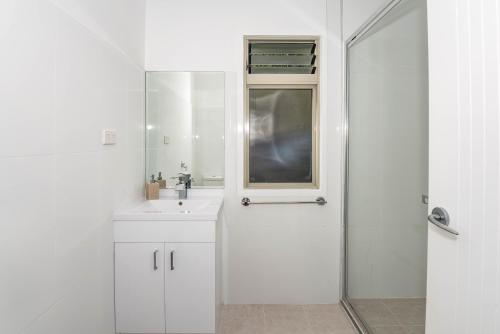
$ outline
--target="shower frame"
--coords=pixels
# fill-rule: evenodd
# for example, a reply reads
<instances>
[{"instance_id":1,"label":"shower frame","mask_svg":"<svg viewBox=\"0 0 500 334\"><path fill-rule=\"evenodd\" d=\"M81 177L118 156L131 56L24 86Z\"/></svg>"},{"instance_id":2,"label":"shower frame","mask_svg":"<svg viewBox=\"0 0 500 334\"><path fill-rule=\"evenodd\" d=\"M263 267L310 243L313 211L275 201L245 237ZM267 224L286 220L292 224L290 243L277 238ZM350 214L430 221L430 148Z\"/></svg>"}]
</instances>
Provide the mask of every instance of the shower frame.
<instances>
[{"instance_id":1,"label":"shower frame","mask_svg":"<svg viewBox=\"0 0 500 334\"><path fill-rule=\"evenodd\" d=\"M341 282L341 304L354 324L359 333L364 334L370 334L362 319L359 317L350 303L347 294L348 281L347 278L347 262L348 254L347 249L348 217L347 213L348 197L349 156L349 74L349 49L358 42L362 36L369 32L371 28L386 16L393 9L400 4L403 0L392 0L378 10L364 23L345 41L343 53L344 61L344 107L342 124L343 134L343 164L342 162L343 169L342 173L343 177L342 188L342 234L341 247L342 251Z\"/></svg>"}]
</instances>

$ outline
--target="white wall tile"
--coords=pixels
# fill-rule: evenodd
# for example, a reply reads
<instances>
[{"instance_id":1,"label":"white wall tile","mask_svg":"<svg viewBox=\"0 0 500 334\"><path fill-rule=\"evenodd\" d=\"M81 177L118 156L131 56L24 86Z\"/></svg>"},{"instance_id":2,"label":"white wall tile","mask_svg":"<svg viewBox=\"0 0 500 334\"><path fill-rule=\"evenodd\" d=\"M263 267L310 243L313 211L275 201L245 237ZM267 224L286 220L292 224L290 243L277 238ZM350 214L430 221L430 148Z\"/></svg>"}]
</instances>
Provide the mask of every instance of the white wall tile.
<instances>
[{"instance_id":1,"label":"white wall tile","mask_svg":"<svg viewBox=\"0 0 500 334\"><path fill-rule=\"evenodd\" d=\"M0 55L0 72L2 76L0 83L0 157L39 154L47 154L52 152L54 64L55 42L55 10L44 1L32 0L23 1L1 1L0 6L0 37L2 51Z\"/></svg>"},{"instance_id":2,"label":"white wall tile","mask_svg":"<svg viewBox=\"0 0 500 334\"><path fill-rule=\"evenodd\" d=\"M107 212L111 208L104 206L103 195L104 189L110 187L104 181L102 163L102 152L92 152L88 153L82 153L59 155L55 157L57 174L54 181L54 195L56 199L56 211L55 215L57 224L56 229L56 249L63 252L81 243L88 236L85 234L92 231L108 217Z\"/></svg>"},{"instance_id":3,"label":"white wall tile","mask_svg":"<svg viewBox=\"0 0 500 334\"><path fill-rule=\"evenodd\" d=\"M339 297L339 265L340 237L339 190L341 186L338 165L341 155L339 148L341 132L333 130L339 125L341 108L339 67L341 68L340 1L311 0L259 0L248 3L228 0L212 2L198 0L178 1L148 0L146 22L146 66L147 70L214 71L226 71L226 137L225 202L224 207L227 220L227 232L226 297L230 303L322 303L337 302ZM326 195L330 202L325 208L300 206L272 207L267 206L245 208L240 205L242 194L242 171L243 67L243 35L320 35L322 39L322 56L321 115L322 123L321 190L316 192L306 191L306 198L313 200L317 194ZM300 196L301 191L293 191L286 193L291 197ZM338 90L330 95L329 81ZM327 69L331 66L336 71L331 73ZM333 80L328 79L326 73L332 74ZM327 134L326 124L332 125ZM332 20L328 26L327 14ZM326 160L334 164L327 166Z\"/></svg>"},{"instance_id":4,"label":"white wall tile","mask_svg":"<svg viewBox=\"0 0 500 334\"><path fill-rule=\"evenodd\" d=\"M0 263L3 273L0 278L0 333L16 333L38 316L41 311L47 309L57 300L55 274L54 225L54 207L52 187L53 158L49 156L35 156L4 159L0 159L0 211L2 215L0 222Z\"/></svg>"},{"instance_id":5,"label":"white wall tile","mask_svg":"<svg viewBox=\"0 0 500 334\"><path fill-rule=\"evenodd\" d=\"M299 0L290 1L278 0L255 0L250 3L238 1L224 0L212 2L197 0L174 2L159 0L147 0L146 39L146 69L151 70L195 70L204 71L208 70L239 71L243 68L243 35L294 35L323 34L326 28L326 9L324 0L311 0L307 1Z\"/></svg>"},{"instance_id":6,"label":"white wall tile","mask_svg":"<svg viewBox=\"0 0 500 334\"><path fill-rule=\"evenodd\" d=\"M26 334L34 334L99 333L114 333L113 294L113 244L109 242L112 235L112 225L107 222L88 234L86 238L68 252L56 254L56 271L58 280L65 279L57 282L57 289L61 297L45 312L35 321L29 324L21 333Z\"/></svg>"},{"instance_id":7,"label":"white wall tile","mask_svg":"<svg viewBox=\"0 0 500 334\"><path fill-rule=\"evenodd\" d=\"M361 25L365 23L375 12L391 1L389 0L372 0L368 1L364 0L343 0L342 5L343 3L343 30L344 38L348 38L359 29Z\"/></svg>"},{"instance_id":8,"label":"white wall tile","mask_svg":"<svg viewBox=\"0 0 500 334\"><path fill-rule=\"evenodd\" d=\"M102 115L111 111L114 101L110 95L109 78L106 74L113 61L112 50L97 38L87 29L71 18L61 13L57 19L58 24L56 66L56 153L67 153L91 151L98 151L101 147Z\"/></svg>"},{"instance_id":9,"label":"white wall tile","mask_svg":"<svg viewBox=\"0 0 500 334\"><path fill-rule=\"evenodd\" d=\"M107 42L107 44L121 51L127 59L137 65L138 68L142 68L144 63L144 56L145 0L109 0L105 1L97 0L48 0L65 12L76 21L83 25L93 32L94 36Z\"/></svg>"},{"instance_id":10,"label":"white wall tile","mask_svg":"<svg viewBox=\"0 0 500 334\"><path fill-rule=\"evenodd\" d=\"M0 33L5 51L0 56L0 90L0 213L0 264L7 274L0 276L0 332L50 334L76 333L109 334L114 332L113 303L113 256L111 215L113 210L129 202L142 199L143 193L144 148L143 143L144 103L143 36L143 27L128 35L119 28L136 29L144 24L144 2L132 0L113 4L122 10L113 12L109 2L70 1L75 7L54 6L50 0L20 0L0 2ZM118 132L118 145L101 146L101 130L114 127Z\"/></svg>"}]
</instances>

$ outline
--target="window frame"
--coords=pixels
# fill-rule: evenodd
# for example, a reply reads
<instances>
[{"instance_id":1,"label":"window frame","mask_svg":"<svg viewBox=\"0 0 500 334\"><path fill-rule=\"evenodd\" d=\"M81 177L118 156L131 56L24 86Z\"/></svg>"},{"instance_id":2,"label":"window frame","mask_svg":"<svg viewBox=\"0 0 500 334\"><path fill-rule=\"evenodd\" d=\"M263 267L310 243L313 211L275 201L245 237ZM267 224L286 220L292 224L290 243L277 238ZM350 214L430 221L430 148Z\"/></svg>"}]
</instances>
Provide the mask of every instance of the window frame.
<instances>
[{"instance_id":1,"label":"window frame","mask_svg":"<svg viewBox=\"0 0 500 334\"><path fill-rule=\"evenodd\" d=\"M244 122L243 126L244 140L244 189L319 189L319 168L320 164L319 147L320 136L319 132L320 126L320 79L320 56L316 57L316 70L314 74L249 74L247 69L248 63L248 44L254 41L274 43L278 42L297 43L309 42L313 41L316 45L315 54L320 55L320 45L318 36L244 36ZM249 95L250 89L312 89L312 126L311 130L312 138L311 158L312 178L311 182L305 183L270 183L250 182L249 153L250 155L250 116Z\"/></svg>"}]
</instances>

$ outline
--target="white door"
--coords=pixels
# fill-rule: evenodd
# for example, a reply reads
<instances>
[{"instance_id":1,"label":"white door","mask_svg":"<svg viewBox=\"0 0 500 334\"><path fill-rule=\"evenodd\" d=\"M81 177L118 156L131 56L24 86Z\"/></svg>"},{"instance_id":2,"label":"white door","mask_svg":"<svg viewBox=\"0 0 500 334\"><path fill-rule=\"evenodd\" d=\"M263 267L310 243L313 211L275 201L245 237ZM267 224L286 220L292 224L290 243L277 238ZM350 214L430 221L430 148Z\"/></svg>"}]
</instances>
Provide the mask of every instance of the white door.
<instances>
[{"instance_id":1,"label":"white door","mask_svg":"<svg viewBox=\"0 0 500 334\"><path fill-rule=\"evenodd\" d=\"M499 143L500 105L500 4L498 0L437 0L428 2L430 107L429 212L435 207L443 207L449 214L450 227L461 233L457 236L429 223L428 256L427 309L426 334L500 334L500 231L500 173L499 169L500 147Z\"/></svg>"},{"instance_id":2,"label":"white door","mask_svg":"<svg viewBox=\"0 0 500 334\"><path fill-rule=\"evenodd\" d=\"M166 243L165 248L165 265L166 269L165 282L166 328L168 333L202 333L215 332L215 244L211 243Z\"/></svg>"},{"instance_id":3,"label":"white door","mask_svg":"<svg viewBox=\"0 0 500 334\"><path fill-rule=\"evenodd\" d=\"M115 297L116 333L165 333L164 283L164 243L115 243Z\"/></svg>"}]
</instances>

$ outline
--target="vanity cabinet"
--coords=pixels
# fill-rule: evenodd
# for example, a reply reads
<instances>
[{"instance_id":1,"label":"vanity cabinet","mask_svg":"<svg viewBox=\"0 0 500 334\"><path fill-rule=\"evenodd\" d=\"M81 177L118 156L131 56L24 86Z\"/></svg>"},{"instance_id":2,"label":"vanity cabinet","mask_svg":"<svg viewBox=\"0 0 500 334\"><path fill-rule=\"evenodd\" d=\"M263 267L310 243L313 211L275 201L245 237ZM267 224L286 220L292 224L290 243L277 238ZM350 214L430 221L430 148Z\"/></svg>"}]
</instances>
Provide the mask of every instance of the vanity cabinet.
<instances>
[{"instance_id":1,"label":"vanity cabinet","mask_svg":"<svg viewBox=\"0 0 500 334\"><path fill-rule=\"evenodd\" d=\"M218 221L194 221L124 220L128 217L122 214L114 223L115 267L115 317L116 333L130 334L173 333L215 333L219 306L221 302L221 268L220 263L221 253Z\"/></svg>"},{"instance_id":2,"label":"vanity cabinet","mask_svg":"<svg viewBox=\"0 0 500 334\"><path fill-rule=\"evenodd\" d=\"M215 319L215 243L115 243L115 297L116 333L214 333Z\"/></svg>"},{"instance_id":3,"label":"vanity cabinet","mask_svg":"<svg viewBox=\"0 0 500 334\"><path fill-rule=\"evenodd\" d=\"M115 285L116 333L214 333L215 323L215 243L115 243Z\"/></svg>"},{"instance_id":4,"label":"vanity cabinet","mask_svg":"<svg viewBox=\"0 0 500 334\"><path fill-rule=\"evenodd\" d=\"M137 206L127 210L115 212L113 218L113 229L115 265L115 332L122 334L215 334L222 297L221 270L222 248L222 233L224 221L222 210L222 197L213 197L189 199L183 201L168 199L144 202Z\"/></svg>"}]
</instances>

